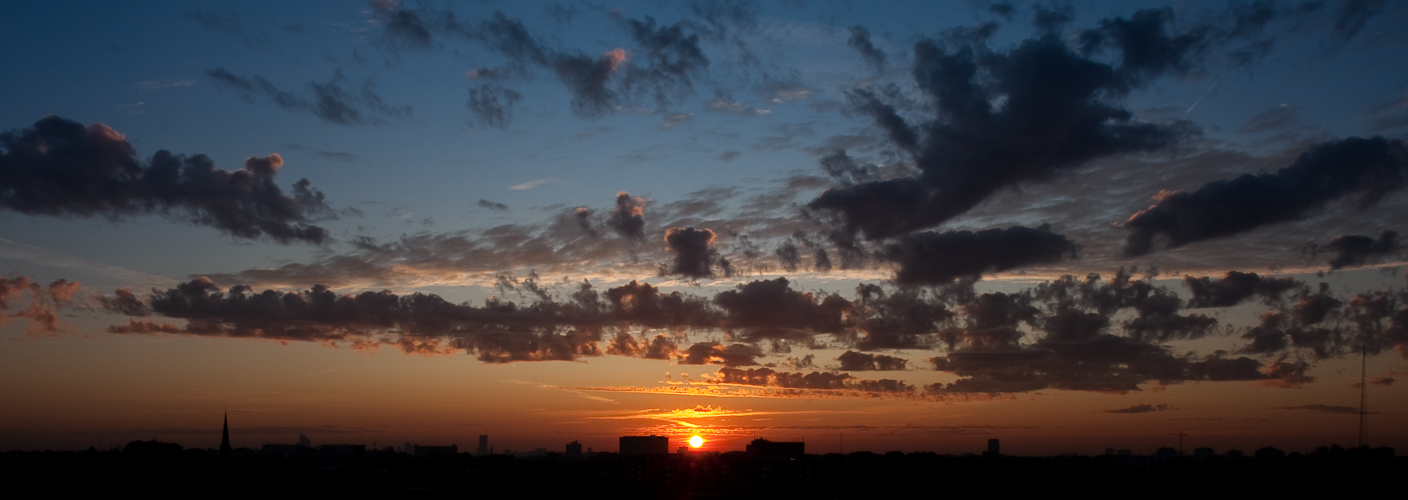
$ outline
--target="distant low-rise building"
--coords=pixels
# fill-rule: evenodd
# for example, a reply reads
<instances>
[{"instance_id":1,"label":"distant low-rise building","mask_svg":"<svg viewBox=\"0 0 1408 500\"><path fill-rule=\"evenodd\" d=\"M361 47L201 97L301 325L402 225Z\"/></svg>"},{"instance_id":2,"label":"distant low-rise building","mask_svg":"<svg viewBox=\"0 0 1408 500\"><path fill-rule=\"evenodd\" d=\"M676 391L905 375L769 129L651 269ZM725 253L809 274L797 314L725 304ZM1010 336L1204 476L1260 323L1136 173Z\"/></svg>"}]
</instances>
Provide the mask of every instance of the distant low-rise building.
<instances>
[{"instance_id":1,"label":"distant low-rise building","mask_svg":"<svg viewBox=\"0 0 1408 500\"><path fill-rule=\"evenodd\" d=\"M582 455L582 446L579 442L574 440L566 445L566 455L569 457L577 457Z\"/></svg>"}]
</instances>

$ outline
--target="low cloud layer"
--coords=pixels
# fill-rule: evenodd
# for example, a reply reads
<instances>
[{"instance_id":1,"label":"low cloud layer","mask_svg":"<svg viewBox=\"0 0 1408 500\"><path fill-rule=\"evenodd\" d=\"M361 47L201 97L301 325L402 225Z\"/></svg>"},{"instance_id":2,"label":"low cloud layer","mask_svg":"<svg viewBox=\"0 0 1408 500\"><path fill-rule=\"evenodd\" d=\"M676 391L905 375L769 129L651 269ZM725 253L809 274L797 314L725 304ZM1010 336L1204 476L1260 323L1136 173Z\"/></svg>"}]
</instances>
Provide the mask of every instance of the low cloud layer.
<instances>
[{"instance_id":1,"label":"low cloud layer","mask_svg":"<svg viewBox=\"0 0 1408 500\"><path fill-rule=\"evenodd\" d=\"M477 305L452 303L432 294L399 295L388 291L338 294L323 286L295 292L255 291L245 285L222 289L204 277L141 298L125 288L97 300L105 309L133 317L109 330L121 334L177 334L310 341L357 347L393 346L409 353L439 354L464 351L485 362L572 360L608 355L667 360L694 365L724 365L718 383L797 389L849 390L941 397L1054 389L1111 392L1137 391L1144 384L1166 385L1194 381L1252 381L1275 387L1295 387L1311 381L1312 361L1354 354L1356 346L1366 346L1372 354L1395 347L1408 355L1402 296L1380 292L1336 299L1328 288L1258 277L1262 281L1294 286L1276 293L1260 326L1219 329L1216 318L1183 311L1186 304L1226 304L1250 292L1206 292L1185 303L1169 290L1121 271L1107 281L1093 274L1082 279L1066 276L1017 293L976 293L971 280L922 290L861 285L853 298L799 291L785 279L751 281L708 296L662 290L638 281L602 290L583 282L569 289L542 286L535 278L502 278L501 291L530 298L521 304L496 297ZM794 350L847 347L838 359L840 372L909 370L908 359L875 351L896 349L929 351L924 367L960 376L955 382L918 387L899 381L863 381L839 372L777 372L771 366L811 366L810 359L761 366ZM1229 333L1245 342L1239 352L1202 354L1179 351L1169 343ZM1185 280L1211 290L1241 290L1250 277L1230 272L1221 279ZM1322 327L1330 316L1352 320ZM158 317L186 320L183 326Z\"/></svg>"}]
</instances>

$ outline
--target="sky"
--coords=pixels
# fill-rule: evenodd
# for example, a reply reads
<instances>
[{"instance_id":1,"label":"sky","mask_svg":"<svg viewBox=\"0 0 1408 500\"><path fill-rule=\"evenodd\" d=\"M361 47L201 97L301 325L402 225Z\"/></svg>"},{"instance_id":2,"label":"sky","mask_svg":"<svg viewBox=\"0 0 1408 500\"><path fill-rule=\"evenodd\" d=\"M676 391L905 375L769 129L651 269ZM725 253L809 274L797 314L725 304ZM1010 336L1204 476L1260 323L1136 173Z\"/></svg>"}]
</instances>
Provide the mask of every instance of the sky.
<instances>
[{"instance_id":1,"label":"sky","mask_svg":"<svg viewBox=\"0 0 1408 500\"><path fill-rule=\"evenodd\" d=\"M498 450L560 449L568 441L615 452L618 435L704 436L706 450L738 450L755 437L806 440L809 453L900 450L974 454L999 437L1005 452L1032 455L1176 446L1250 450L1359 444L1360 380L1368 381L1369 445L1408 449L1408 278L1399 234L1408 218L1408 76L1408 3L1399 1L901 2L699 0L585 3L505 2L25 2L0 4L0 96L0 389L0 450L104 448L146 438L214 448L226 412L235 447L292 442L474 446L484 433Z\"/></svg>"}]
</instances>

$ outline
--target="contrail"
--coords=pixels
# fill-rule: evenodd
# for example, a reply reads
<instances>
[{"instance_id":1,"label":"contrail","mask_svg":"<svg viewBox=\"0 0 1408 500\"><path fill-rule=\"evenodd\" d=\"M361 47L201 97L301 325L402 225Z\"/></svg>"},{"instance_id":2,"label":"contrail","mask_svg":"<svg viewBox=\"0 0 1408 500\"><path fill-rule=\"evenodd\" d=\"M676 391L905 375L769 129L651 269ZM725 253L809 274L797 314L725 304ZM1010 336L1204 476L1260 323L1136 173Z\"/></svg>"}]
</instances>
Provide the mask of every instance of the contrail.
<instances>
[{"instance_id":1,"label":"contrail","mask_svg":"<svg viewBox=\"0 0 1408 500\"><path fill-rule=\"evenodd\" d=\"M1183 114L1180 118L1186 117L1197 105L1202 100L1207 96L1220 80L1220 78L1214 81L1210 86Z\"/></svg>"}]
</instances>

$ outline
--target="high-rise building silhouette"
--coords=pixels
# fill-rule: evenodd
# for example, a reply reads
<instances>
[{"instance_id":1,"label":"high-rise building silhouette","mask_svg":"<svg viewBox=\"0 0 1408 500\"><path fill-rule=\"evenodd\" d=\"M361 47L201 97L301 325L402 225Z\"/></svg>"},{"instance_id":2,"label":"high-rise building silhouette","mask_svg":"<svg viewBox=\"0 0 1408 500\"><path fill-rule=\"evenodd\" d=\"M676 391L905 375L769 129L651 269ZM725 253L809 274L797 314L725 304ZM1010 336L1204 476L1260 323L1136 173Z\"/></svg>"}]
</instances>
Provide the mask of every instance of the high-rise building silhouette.
<instances>
[{"instance_id":1,"label":"high-rise building silhouette","mask_svg":"<svg viewBox=\"0 0 1408 500\"><path fill-rule=\"evenodd\" d=\"M574 440L566 445L566 455L570 457L574 457L582 455L582 447L579 442Z\"/></svg>"},{"instance_id":2,"label":"high-rise building silhouette","mask_svg":"<svg viewBox=\"0 0 1408 500\"><path fill-rule=\"evenodd\" d=\"M488 443L489 437L488 435L480 435L478 444L477 453L479 455L486 455L491 453L491 451Z\"/></svg>"},{"instance_id":3,"label":"high-rise building silhouette","mask_svg":"<svg viewBox=\"0 0 1408 500\"><path fill-rule=\"evenodd\" d=\"M996 457L1001 456L1000 447L1000 443L999 439L992 438L987 441L987 451L983 454L986 456Z\"/></svg>"},{"instance_id":4,"label":"high-rise building silhouette","mask_svg":"<svg viewBox=\"0 0 1408 500\"><path fill-rule=\"evenodd\" d=\"M224 420L222 434L222 441L220 447L220 455L223 457L230 457L232 454L232 448L230 443L228 423L228 412L226 412L224 416Z\"/></svg>"}]
</instances>

